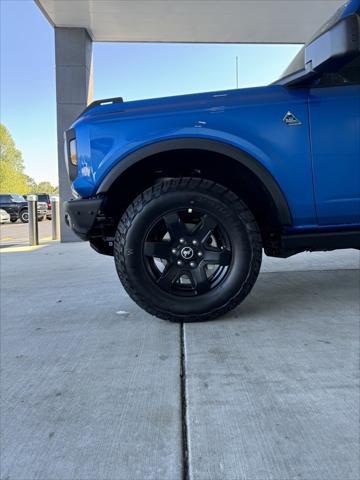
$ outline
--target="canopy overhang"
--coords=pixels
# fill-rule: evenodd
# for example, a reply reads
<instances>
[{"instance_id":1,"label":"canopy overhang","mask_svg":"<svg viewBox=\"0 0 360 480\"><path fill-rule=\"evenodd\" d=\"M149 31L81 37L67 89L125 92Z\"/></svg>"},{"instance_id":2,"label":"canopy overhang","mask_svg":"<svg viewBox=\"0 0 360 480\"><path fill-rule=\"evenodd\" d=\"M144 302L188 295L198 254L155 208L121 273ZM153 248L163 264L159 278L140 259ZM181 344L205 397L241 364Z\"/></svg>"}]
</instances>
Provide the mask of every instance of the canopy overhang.
<instances>
[{"instance_id":1,"label":"canopy overhang","mask_svg":"<svg viewBox=\"0 0 360 480\"><path fill-rule=\"evenodd\" d=\"M35 0L38 5L52 24L57 27L80 27L86 29L94 42L170 42L209 43L251 43L282 44L305 43L318 27L342 4L345 0L87 0Z\"/></svg>"}]
</instances>

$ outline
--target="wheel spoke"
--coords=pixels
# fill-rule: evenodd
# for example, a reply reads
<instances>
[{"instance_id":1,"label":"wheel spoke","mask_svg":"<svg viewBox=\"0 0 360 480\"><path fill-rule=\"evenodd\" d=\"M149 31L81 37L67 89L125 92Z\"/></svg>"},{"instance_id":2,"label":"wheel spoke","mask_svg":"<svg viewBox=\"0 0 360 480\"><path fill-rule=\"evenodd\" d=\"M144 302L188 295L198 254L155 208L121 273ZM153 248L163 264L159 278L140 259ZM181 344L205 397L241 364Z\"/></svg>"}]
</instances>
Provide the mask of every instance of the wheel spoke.
<instances>
[{"instance_id":1,"label":"wheel spoke","mask_svg":"<svg viewBox=\"0 0 360 480\"><path fill-rule=\"evenodd\" d=\"M162 241L160 242L145 242L144 249L144 254L147 256L154 257L162 259L169 259L170 257L171 251L171 247L170 242Z\"/></svg>"},{"instance_id":2,"label":"wheel spoke","mask_svg":"<svg viewBox=\"0 0 360 480\"><path fill-rule=\"evenodd\" d=\"M161 259L164 267L153 261L149 260L145 262L153 279L160 288L170 294L185 296L206 294L214 286L222 282L228 272L228 268L220 269L216 267L229 267L232 260L231 249L224 246L229 244L221 221L217 221L210 213L189 211L183 217L180 209L163 215L150 232L144 244L143 255L149 259ZM219 275L215 275L212 270L219 271ZM187 277L183 281L182 276ZM211 268L211 264L216 266ZM189 214L194 213L193 217Z\"/></svg>"},{"instance_id":3,"label":"wheel spoke","mask_svg":"<svg viewBox=\"0 0 360 480\"><path fill-rule=\"evenodd\" d=\"M206 214L202 216L200 226L195 229L194 234L199 240L200 242L204 242L209 236L213 231L217 225L217 222L210 216Z\"/></svg>"},{"instance_id":4,"label":"wheel spoke","mask_svg":"<svg viewBox=\"0 0 360 480\"><path fill-rule=\"evenodd\" d=\"M231 253L230 251L225 249L221 250L217 249L211 249L207 248L204 252L204 256L203 256L205 263L223 266L227 266L230 264L231 260Z\"/></svg>"},{"instance_id":5,"label":"wheel spoke","mask_svg":"<svg viewBox=\"0 0 360 480\"><path fill-rule=\"evenodd\" d=\"M193 280L193 284L194 288L197 292L197 294L200 294L204 293L210 289L210 283L208 279L205 271L204 266L201 265L195 269L191 271L191 275Z\"/></svg>"},{"instance_id":6,"label":"wheel spoke","mask_svg":"<svg viewBox=\"0 0 360 480\"><path fill-rule=\"evenodd\" d=\"M172 286L180 276L181 272L175 265L171 265L166 267L164 271L162 273L157 282L160 287L168 291L170 291Z\"/></svg>"},{"instance_id":7,"label":"wheel spoke","mask_svg":"<svg viewBox=\"0 0 360 480\"><path fill-rule=\"evenodd\" d=\"M182 221L179 216L176 212L173 212L168 214L163 217L167 228L171 238L174 241L178 240L183 237L186 236L187 232L185 224Z\"/></svg>"}]
</instances>

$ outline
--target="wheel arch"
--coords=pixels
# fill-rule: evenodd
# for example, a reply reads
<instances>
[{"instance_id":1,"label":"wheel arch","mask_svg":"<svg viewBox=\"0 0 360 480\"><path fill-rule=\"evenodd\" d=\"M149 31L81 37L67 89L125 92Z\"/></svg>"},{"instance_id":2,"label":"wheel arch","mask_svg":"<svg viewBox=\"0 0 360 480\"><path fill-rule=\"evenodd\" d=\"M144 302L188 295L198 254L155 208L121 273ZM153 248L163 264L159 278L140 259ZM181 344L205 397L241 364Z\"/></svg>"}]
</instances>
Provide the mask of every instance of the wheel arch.
<instances>
[{"instance_id":1,"label":"wheel arch","mask_svg":"<svg viewBox=\"0 0 360 480\"><path fill-rule=\"evenodd\" d=\"M154 182L154 178L150 178L149 169L157 170L157 177L185 176L190 174L186 168L192 167L195 172L200 165L199 169L205 178L209 170L221 181L220 170L223 174L225 167L229 169L228 175L230 180L235 175L245 176L247 182L251 183L254 188L259 188L269 196L268 200L273 203L274 217L276 216L279 226L292 225L292 217L290 209L285 196L277 182L268 170L255 158L242 150L229 144L213 140L198 138L183 138L160 141L141 148L131 153L120 161L105 177L97 190L97 194L114 194L125 187L129 194L130 183L136 184L139 176L148 178L149 185ZM182 154L181 160L171 162L169 156L180 158ZM193 159L187 162L184 158L190 158L190 151L193 155ZM217 161L222 159L228 163L220 163L220 169ZM143 190L133 192L135 196ZM231 188L231 181L226 187ZM129 203L134 198L128 198ZM140 184L146 179L142 178Z\"/></svg>"}]
</instances>

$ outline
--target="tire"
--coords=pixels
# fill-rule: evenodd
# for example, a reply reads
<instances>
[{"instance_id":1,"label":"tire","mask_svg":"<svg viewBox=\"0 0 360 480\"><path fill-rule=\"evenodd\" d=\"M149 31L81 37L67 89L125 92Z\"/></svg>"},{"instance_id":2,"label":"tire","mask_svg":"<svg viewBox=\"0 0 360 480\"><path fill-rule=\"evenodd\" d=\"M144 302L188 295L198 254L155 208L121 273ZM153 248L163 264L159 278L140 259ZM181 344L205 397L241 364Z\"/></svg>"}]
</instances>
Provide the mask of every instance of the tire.
<instances>
[{"instance_id":1,"label":"tire","mask_svg":"<svg viewBox=\"0 0 360 480\"><path fill-rule=\"evenodd\" d=\"M20 216L19 217L22 223L28 223L28 211L29 210L25 209L20 212Z\"/></svg>"},{"instance_id":2,"label":"tire","mask_svg":"<svg viewBox=\"0 0 360 480\"><path fill-rule=\"evenodd\" d=\"M250 292L257 278L261 266L262 252L261 236L256 221L247 206L233 192L214 182L197 178L181 178L161 181L138 196L122 216L117 228L114 244L114 260L119 277L128 294L138 305L151 314L163 319L180 322L206 321L221 316L241 303Z\"/></svg>"},{"instance_id":3,"label":"tire","mask_svg":"<svg viewBox=\"0 0 360 480\"><path fill-rule=\"evenodd\" d=\"M44 220L46 217L47 216L40 216L42 217L38 217L38 221L40 222Z\"/></svg>"},{"instance_id":4,"label":"tire","mask_svg":"<svg viewBox=\"0 0 360 480\"><path fill-rule=\"evenodd\" d=\"M12 223L16 223L18 219L19 218L10 218L10 222Z\"/></svg>"}]
</instances>

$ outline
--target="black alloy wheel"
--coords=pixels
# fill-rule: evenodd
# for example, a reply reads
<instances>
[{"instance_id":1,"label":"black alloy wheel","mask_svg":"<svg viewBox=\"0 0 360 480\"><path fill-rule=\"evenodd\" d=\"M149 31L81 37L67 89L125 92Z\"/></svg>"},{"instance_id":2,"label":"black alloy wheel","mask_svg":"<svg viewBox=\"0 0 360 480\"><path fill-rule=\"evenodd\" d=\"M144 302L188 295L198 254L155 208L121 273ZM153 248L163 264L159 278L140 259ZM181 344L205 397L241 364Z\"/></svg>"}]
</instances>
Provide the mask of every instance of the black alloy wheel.
<instances>
[{"instance_id":1,"label":"black alloy wheel","mask_svg":"<svg viewBox=\"0 0 360 480\"><path fill-rule=\"evenodd\" d=\"M160 217L150 229L143 246L144 261L149 274L160 288L175 295L186 296L203 295L223 281L229 271L232 257L231 252L231 243L226 231L219 221L214 218L211 214L188 207L187 209L170 211Z\"/></svg>"}]
</instances>

